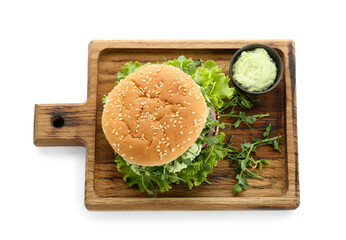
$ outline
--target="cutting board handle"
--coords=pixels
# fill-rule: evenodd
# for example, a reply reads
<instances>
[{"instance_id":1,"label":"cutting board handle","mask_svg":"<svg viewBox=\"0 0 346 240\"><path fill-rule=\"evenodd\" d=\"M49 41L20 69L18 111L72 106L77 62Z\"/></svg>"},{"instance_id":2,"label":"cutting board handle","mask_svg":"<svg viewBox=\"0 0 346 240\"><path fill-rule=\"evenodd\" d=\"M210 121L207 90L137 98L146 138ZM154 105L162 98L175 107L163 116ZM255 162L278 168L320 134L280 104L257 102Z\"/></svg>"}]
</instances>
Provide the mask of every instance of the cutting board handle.
<instances>
[{"instance_id":1,"label":"cutting board handle","mask_svg":"<svg viewBox=\"0 0 346 240\"><path fill-rule=\"evenodd\" d=\"M34 144L37 146L85 146L87 143L87 139L93 131L92 130L95 124L95 116L94 118L88 109L86 102L81 104L36 104L35 107L34 130Z\"/></svg>"}]
</instances>

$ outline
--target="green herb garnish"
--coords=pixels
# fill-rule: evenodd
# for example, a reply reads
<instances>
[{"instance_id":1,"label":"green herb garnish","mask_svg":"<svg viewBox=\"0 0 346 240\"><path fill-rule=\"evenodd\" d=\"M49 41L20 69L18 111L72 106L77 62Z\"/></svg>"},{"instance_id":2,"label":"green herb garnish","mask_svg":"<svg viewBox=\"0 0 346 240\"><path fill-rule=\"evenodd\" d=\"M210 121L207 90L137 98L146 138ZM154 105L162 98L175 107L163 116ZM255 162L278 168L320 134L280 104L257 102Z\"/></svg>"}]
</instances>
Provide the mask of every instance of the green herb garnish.
<instances>
[{"instance_id":1,"label":"green herb garnish","mask_svg":"<svg viewBox=\"0 0 346 240\"><path fill-rule=\"evenodd\" d=\"M235 129L239 127L239 126L243 121L251 130L253 129L249 124L255 123L254 122L258 119L256 118L261 118L269 116L269 114L267 113L263 114L247 115L246 116L245 112L241 112L237 113L237 111L233 108L229 113L225 114L220 114L219 117L222 118L236 118L238 119L234 122L233 126Z\"/></svg>"},{"instance_id":2,"label":"green herb garnish","mask_svg":"<svg viewBox=\"0 0 346 240\"><path fill-rule=\"evenodd\" d=\"M255 160L251 154L255 154L260 146L267 145L271 145L276 150L281 151L279 147L279 141L280 135L276 136L277 137L268 138L269 134L270 134L271 124L269 124L264 133L265 139L258 139L252 138L250 142L245 142L241 144L241 149L239 150L229 144L227 150L227 155L230 160L230 167L236 161L236 167L235 167L237 183L233 186L233 191L235 195L244 190L248 189L249 183L248 185L247 179L252 178L264 179L254 171L255 169L262 170L263 165L269 165L270 163L267 159L263 159Z\"/></svg>"}]
</instances>

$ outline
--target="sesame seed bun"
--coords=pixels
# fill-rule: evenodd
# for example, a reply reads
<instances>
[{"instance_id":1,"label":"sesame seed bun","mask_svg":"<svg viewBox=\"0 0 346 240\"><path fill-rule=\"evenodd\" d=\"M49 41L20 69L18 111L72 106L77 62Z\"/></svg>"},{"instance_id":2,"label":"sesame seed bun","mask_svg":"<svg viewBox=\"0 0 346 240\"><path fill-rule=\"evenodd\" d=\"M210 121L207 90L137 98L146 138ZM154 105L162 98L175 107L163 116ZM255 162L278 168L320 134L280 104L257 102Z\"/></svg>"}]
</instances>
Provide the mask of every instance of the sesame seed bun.
<instances>
[{"instance_id":1,"label":"sesame seed bun","mask_svg":"<svg viewBox=\"0 0 346 240\"><path fill-rule=\"evenodd\" d=\"M114 150L127 161L134 164L146 166L156 166L171 162L183 154L198 138L205 125L207 114L207 107L202 94L200 90L191 77L178 68L167 65L151 65L140 69L120 81L108 95L107 101L104 107L102 118L102 125L105 136Z\"/></svg>"}]
</instances>

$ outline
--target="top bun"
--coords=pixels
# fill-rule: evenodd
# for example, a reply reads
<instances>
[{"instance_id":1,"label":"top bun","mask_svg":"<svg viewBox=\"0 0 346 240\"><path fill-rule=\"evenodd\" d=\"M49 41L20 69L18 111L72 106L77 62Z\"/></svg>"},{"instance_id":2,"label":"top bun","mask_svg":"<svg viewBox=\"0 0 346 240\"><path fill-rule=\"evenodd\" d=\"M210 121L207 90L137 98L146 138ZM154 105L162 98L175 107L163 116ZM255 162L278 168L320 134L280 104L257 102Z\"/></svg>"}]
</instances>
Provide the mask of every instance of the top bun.
<instances>
[{"instance_id":1,"label":"top bun","mask_svg":"<svg viewBox=\"0 0 346 240\"><path fill-rule=\"evenodd\" d=\"M191 77L178 68L167 65L152 65L139 69L120 81L108 95L107 101L104 107L102 118L102 125L105 136L116 153L118 153L125 160L133 164L147 166L155 166L168 163L176 159L184 153L198 138L205 125L207 114L207 107L200 89L194 82Z\"/></svg>"}]
</instances>

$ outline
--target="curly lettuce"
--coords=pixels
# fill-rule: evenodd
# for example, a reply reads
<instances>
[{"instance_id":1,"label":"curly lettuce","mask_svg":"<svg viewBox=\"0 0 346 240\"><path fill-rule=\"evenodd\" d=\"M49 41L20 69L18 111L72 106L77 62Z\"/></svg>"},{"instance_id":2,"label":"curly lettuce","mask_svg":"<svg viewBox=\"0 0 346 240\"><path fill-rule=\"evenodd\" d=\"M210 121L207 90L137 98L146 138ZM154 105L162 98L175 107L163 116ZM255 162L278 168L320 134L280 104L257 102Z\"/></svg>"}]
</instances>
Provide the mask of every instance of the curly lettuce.
<instances>
[{"instance_id":1,"label":"curly lettuce","mask_svg":"<svg viewBox=\"0 0 346 240\"><path fill-rule=\"evenodd\" d=\"M211 173L219 161L227 155L227 150L223 146L223 141L225 137L225 133L221 133L215 136L217 140L200 151L200 153L193 159L184 159L183 155L170 163L159 166L149 167L140 166L128 163L119 155L117 155L115 161L117 164L117 170L123 174L123 179L129 186L138 185L140 191L150 193L148 194L156 195L158 191L165 192L171 189L171 183L178 184L182 182L187 183L189 189L199 185L204 182L209 183L206 176ZM206 137L199 142L202 143L207 142L210 137ZM181 167L183 164L184 168L178 169L181 171L174 171L177 165Z\"/></svg>"},{"instance_id":2,"label":"curly lettuce","mask_svg":"<svg viewBox=\"0 0 346 240\"><path fill-rule=\"evenodd\" d=\"M190 189L203 183L211 184L207 179L208 174L212 172L217 163L227 155L227 150L224 146L225 133L217 131L224 126L209 115L205 127L197 141L181 156L177 159L167 164L151 167L139 166L126 162L121 156L117 155L115 159L118 171L123 174L123 180L130 186L137 185L140 191L155 195L159 192L164 192L168 191L172 188L172 184L186 183ZM229 86L230 79L224 74L214 61L210 60L204 63L202 59L194 60L181 56L176 59L160 63L178 67L191 77L200 88L203 95L208 106L218 113L225 107L224 99L230 99L234 96L235 89ZM116 84L130 74L143 67L149 64L142 65L138 62L129 62L122 67L122 71L117 74L118 80ZM206 136L211 129L216 129L215 136Z\"/></svg>"}]
</instances>

